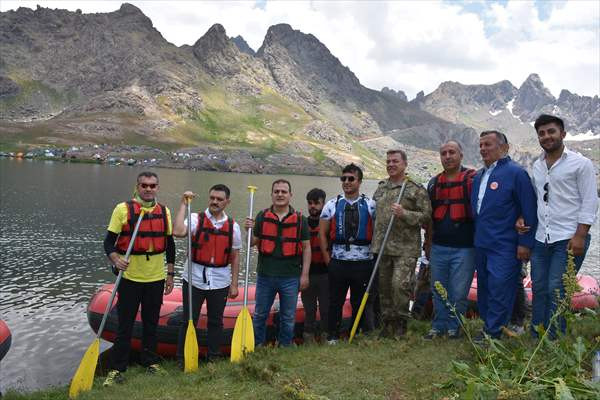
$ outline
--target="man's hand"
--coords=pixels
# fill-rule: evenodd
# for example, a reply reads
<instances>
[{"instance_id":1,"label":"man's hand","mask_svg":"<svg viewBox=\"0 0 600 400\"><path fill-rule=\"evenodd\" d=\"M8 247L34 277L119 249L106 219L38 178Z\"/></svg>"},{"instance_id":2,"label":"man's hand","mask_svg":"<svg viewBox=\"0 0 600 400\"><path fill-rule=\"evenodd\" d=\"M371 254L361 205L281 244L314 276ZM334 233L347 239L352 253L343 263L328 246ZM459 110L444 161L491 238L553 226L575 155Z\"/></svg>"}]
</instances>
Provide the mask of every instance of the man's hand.
<instances>
[{"instance_id":1,"label":"man's hand","mask_svg":"<svg viewBox=\"0 0 600 400\"><path fill-rule=\"evenodd\" d=\"M237 284L232 284L229 286L228 297L231 299L233 299L237 297L238 295L238 288Z\"/></svg>"},{"instance_id":2,"label":"man's hand","mask_svg":"<svg viewBox=\"0 0 600 400\"><path fill-rule=\"evenodd\" d=\"M515 224L515 228L519 235L520 234L525 234L529 232L531 228L530 226L525 225L525 222L523 217L519 217L516 222Z\"/></svg>"},{"instance_id":3,"label":"man's hand","mask_svg":"<svg viewBox=\"0 0 600 400\"><path fill-rule=\"evenodd\" d=\"M578 235L574 235L568 243L567 250L571 250L573 252L573 256L580 256L584 254L585 244L585 237L586 236L582 237Z\"/></svg>"},{"instance_id":4,"label":"man's hand","mask_svg":"<svg viewBox=\"0 0 600 400\"><path fill-rule=\"evenodd\" d=\"M393 203L391 206L391 210L394 216L400 218L398 217L402 217L404 214L404 210L400 203Z\"/></svg>"},{"instance_id":5,"label":"man's hand","mask_svg":"<svg viewBox=\"0 0 600 400\"><path fill-rule=\"evenodd\" d=\"M517 249L517 259L525 262L529 260L530 256L530 249L524 246L518 246Z\"/></svg>"},{"instance_id":6,"label":"man's hand","mask_svg":"<svg viewBox=\"0 0 600 400\"><path fill-rule=\"evenodd\" d=\"M309 278L308 274L302 274L300 278L300 286L299 290L301 291L306 290L309 286Z\"/></svg>"},{"instance_id":7,"label":"man's hand","mask_svg":"<svg viewBox=\"0 0 600 400\"><path fill-rule=\"evenodd\" d=\"M174 287L174 280L173 276L167 275L166 282L165 280L165 285L164 294L167 295L171 293Z\"/></svg>"},{"instance_id":8,"label":"man's hand","mask_svg":"<svg viewBox=\"0 0 600 400\"><path fill-rule=\"evenodd\" d=\"M129 261L127 261L121 257L121 255L115 252L112 252L109 257L114 266L120 270L126 271L128 267Z\"/></svg>"},{"instance_id":9,"label":"man's hand","mask_svg":"<svg viewBox=\"0 0 600 400\"><path fill-rule=\"evenodd\" d=\"M191 201L190 202L196 197L196 194L191 191L185 191L182 196L182 204L187 204L187 201Z\"/></svg>"},{"instance_id":10,"label":"man's hand","mask_svg":"<svg viewBox=\"0 0 600 400\"><path fill-rule=\"evenodd\" d=\"M245 230L249 229L253 229L254 227L254 219L250 218L251 217L246 217L244 223L244 228Z\"/></svg>"}]
</instances>

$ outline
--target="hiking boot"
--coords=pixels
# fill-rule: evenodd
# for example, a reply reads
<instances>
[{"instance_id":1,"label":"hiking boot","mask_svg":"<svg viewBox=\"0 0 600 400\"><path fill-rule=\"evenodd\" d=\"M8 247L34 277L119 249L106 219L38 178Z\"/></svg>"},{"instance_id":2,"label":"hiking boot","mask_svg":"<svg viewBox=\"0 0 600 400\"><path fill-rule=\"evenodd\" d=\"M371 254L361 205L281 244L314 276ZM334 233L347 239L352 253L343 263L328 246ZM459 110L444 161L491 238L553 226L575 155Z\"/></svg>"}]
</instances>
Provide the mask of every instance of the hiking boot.
<instances>
[{"instance_id":1,"label":"hiking boot","mask_svg":"<svg viewBox=\"0 0 600 400\"><path fill-rule=\"evenodd\" d=\"M120 371L116 370L110 370L108 373L103 385L105 387L113 386L115 384L120 384L124 382L124 377L122 373Z\"/></svg>"},{"instance_id":2,"label":"hiking boot","mask_svg":"<svg viewBox=\"0 0 600 400\"><path fill-rule=\"evenodd\" d=\"M457 330L452 329L448 331L448 338L452 340L460 339L462 335L460 329L455 329Z\"/></svg>"},{"instance_id":3,"label":"hiking boot","mask_svg":"<svg viewBox=\"0 0 600 400\"><path fill-rule=\"evenodd\" d=\"M166 375L168 373L158 364L152 364L148 366L146 371L150 374L162 375Z\"/></svg>"},{"instance_id":4,"label":"hiking boot","mask_svg":"<svg viewBox=\"0 0 600 400\"><path fill-rule=\"evenodd\" d=\"M439 338L443 337L444 335L444 334L434 329L431 329L427 334L422 337L424 340L429 341Z\"/></svg>"}]
</instances>

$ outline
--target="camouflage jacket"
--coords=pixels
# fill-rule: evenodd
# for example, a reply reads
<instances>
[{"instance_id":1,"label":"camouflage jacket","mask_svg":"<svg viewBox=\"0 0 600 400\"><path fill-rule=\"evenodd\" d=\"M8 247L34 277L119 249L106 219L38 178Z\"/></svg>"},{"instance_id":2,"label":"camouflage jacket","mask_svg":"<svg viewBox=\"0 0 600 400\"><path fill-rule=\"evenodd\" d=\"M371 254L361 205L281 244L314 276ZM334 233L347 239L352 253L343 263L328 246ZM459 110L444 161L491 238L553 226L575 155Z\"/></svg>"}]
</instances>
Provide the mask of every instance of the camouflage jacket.
<instances>
[{"instance_id":1,"label":"camouflage jacket","mask_svg":"<svg viewBox=\"0 0 600 400\"><path fill-rule=\"evenodd\" d=\"M431 204L426 189L419 184L407 178L406 188L400 203L404 209L404 214L401 218L395 217L385 248L384 254L392 256L403 256L419 258L421 249L421 226L427 224L431 217ZM392 213L391 205L396 202L401 189L402 184L394 184L388 180L380 182L372 198L376 203L375 222L371 247L373 253L379 253Z\"/></svg>"}]
</instances>

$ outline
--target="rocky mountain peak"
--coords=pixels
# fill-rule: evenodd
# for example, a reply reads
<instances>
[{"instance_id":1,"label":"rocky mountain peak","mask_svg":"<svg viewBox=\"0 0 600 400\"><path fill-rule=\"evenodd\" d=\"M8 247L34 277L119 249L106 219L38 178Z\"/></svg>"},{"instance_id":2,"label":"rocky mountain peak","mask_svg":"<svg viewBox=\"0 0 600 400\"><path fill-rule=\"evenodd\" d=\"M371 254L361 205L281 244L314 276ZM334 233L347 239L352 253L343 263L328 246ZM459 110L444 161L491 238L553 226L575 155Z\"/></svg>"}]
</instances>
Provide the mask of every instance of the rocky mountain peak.
<instances>
[{"instance_id":1,"label":"rocky mountain peak","mask_svg":"<svg viewBox=\"0 0 600 400\"><path fill-rule=\"evenodd\" d=\"M227 75L232 75L240 71L239 63L241 54L238 48L228 37L224 28L221 24L214 24L193 46L193 54L207 70L210 74Z\"/></svg>"},{"instance_id":2,"label":"rocky mountain peak","mask_svg":"<svg viewBox=\"0 0 600 400\"><path fill-rule=\"evenodd\" d=\"M398 98L405 102L409 101L408 100L406 95L404 91L400 90L397 91L393 89L391 89L386 86L381 89L381 92L384 94L390 95Z\"/></svg>"},{"instance_id":3,"label":"rocky mountain peak","mask_svg":"<svg viewBox=\"0 0 600 400\"><path fill-rule=\"evenodd\" d=\"M229 39L237 46L237 47L240 51L249 55L254 56L256 55L256 52L252 49L241 35L239 35L234 38Z\"/></svg>"},{"instance_id":4,"label":"rocky mountain peak","mask_svg":"<svg viewBox=\"0 0 600 400\"><path fill-rule=\"evenodd\" d=\"M513 113L519 116L524 123L535 119L537 114L538 115L543 112L549 112L548 108L552 106L555 103L556 99L544 85L542 81L538 75L532 72L519 88L514 104Z\"/></svg>"}]
</instances>

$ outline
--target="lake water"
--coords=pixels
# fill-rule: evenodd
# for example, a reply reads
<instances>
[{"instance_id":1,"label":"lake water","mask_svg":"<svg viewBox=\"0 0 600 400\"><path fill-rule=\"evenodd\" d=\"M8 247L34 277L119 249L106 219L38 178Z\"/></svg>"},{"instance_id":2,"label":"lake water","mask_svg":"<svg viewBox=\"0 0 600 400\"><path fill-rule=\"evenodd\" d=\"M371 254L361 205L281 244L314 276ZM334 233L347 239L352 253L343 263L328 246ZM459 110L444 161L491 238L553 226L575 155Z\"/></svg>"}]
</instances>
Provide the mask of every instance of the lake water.
<instances>
[{"instance_id":1,"label":"lake water","mask_svg":"<svg viewBox=\"0 0 600 400\"><path fill-rule=\"evenodd\" d=\"M91 296L100 285L114 281L102 245L110 215L115 204L131 197L136 177L142 168L81 164L65 164L60 162L0 159L0 266L0 318L6 321L12 331L13 339L11 349L0 365L0 389L30 390L68 383L87 348L95 336L87 323L86 306ZM159 200L176 212L182 191L190 189L203 195L193 203L193 209L205 209L207 189L215 183L224 183L232 189L232 201L228 213L239 220L246 216L248 200L247 185L258 186L255 211L270 205L270 189L274 176L161 169L157 169L160 180ZM313 187L323 188L330 198L340 191L340 181L335 178L296 176L280 176L291 181L294 195L292 205L306 213L304 195ZM581 272L600 278L598 254L598 225L592 228L593 240ZM183 268L185 243L178 240L176 269L180 272ZM362 191L371 196L377 185L377 181L364 181ZM111 345L103 342L103 350ZM181 284L178 276L175 284Z\"/></svg>"}]
</instances>

